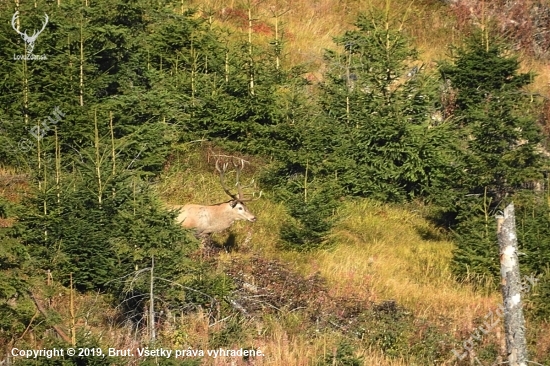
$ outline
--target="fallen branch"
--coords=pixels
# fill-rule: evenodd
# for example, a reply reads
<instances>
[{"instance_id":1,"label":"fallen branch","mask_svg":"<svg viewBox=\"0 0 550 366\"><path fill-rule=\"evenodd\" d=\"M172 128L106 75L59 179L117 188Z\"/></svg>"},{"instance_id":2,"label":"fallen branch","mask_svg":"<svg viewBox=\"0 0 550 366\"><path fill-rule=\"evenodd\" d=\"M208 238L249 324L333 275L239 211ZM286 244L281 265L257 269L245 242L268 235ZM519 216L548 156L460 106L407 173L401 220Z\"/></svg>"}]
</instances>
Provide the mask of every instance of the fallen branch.
<instances>
[{"instance_id":1,"label":"fallen branch","mask_svg":"<svg viewBox=\"0 0 550 366\"><path fill-rule=\"evenodd\" d=\"M29 291L30 296L35 304L38 310L43 316L47 318L47 314L45 310L36 297L33 293ZM52 325L53 328L57 333L65 342L70 343L71 343L71 340L62 329L55 325Z\"/></svg>"},{"instance_id":2,"label":"fallen branch","mask_svg":"<svg viewBox=\"0 0 550 366\"><path fill-rule=\"evenodd\" d=\"M243 306L233 299L226 297L224 297L224 298L234 309L238 311L246 317L250 317L249 313L247 311Z\"/></svg>"}]
</instances>

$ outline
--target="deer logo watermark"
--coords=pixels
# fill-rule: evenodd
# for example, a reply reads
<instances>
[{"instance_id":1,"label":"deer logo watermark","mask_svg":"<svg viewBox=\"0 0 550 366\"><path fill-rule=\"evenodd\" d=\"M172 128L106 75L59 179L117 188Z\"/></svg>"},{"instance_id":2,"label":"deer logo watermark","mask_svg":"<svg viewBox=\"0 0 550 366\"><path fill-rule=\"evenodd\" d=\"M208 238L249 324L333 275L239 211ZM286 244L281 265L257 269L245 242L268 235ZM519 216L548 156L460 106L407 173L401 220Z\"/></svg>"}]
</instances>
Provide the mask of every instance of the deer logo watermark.
<instances>
[{"instance_id":1,"label":"deer logo watermark","mask_svg":"<svg viewBox=\"0 0 550 366\"><path fill-rule=\"evenodd\" d=\"M16 25L17 20L19 15L19 11L16 11L13 16L11 22L13 29L20 35L27 45L26 48L26 55L14 55L14 60L22 60L20 59L29 60L44 60L48 58L44 55L34 55L33 52L36 41L38 37L44 30L47 24L48 24L49 18L47 14L43 14L45 15L44 21L42 27L39 31L34 30L32 35L28 35L26 30L23 32L20 31Z\"/></svg>"}]
</instances>

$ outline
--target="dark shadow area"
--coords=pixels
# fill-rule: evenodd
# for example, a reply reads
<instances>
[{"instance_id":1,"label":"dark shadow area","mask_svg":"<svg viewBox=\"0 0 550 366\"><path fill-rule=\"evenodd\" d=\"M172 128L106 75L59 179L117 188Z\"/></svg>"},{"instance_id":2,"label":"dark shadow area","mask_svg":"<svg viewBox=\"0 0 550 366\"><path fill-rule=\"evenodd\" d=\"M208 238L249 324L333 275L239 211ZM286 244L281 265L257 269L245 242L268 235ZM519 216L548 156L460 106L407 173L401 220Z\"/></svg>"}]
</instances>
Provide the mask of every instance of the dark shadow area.
<instances>
[{"instance_id":1,"label":"dark shadow area","mask_svg":"<svg viewBox=\"0 0 550 366\"><path fill-rule=\"evenodd\" d=\"M436 228L416 226L415 225L415 229L422 239L428 241L442 241L448 239L448 234L444 233L442 228L436 227Z\"/></svg>"},{"instance_id":2,"label":"dark shadow area","mask_svg":"<svg viewBox=\"0 0 550 366\"><path fill-rule=\"evenodd\" d=\"M236 235L234 233L230 233L227 238L223 244L224 249L228 252L230 253L236 251L237 247L236 239Z\"/></svg>"}]
</instances>

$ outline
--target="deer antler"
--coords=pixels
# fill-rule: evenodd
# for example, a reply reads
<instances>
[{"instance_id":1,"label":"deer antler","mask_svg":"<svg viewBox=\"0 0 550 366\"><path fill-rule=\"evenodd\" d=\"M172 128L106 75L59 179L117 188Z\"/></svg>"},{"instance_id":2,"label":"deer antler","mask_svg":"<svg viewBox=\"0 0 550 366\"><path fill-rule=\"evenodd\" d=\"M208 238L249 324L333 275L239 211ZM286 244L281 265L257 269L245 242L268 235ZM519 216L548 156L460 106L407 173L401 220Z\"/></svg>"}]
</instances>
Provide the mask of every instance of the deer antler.
<instances>
[{"instance_id":1,"label":"deer antler","mask_svg":"<svg viewBox=\"0 0 550 366\"><path fill-rule=\"evenodd\" d=\"M18 17L19 11L16 11L12 17L12 22L11 20L12 27L18 34L24 37L25 35L26 37L26 33L21 33L18 28L17 28L15 23Z\"/></svg>"},{"instance_id":2,"label":"deer antler","mask_svg":"<svg viewBox=\"0 0 550 366\"><path fill-rule=\"evenodd\" d=\"M232 163L236 170L236 183L238 191L238 196L240 201L242 202L246 202L256 200L260 198L262 194L262 191L260 191L259 196L255 198L255 193L253 193L251 198L244 199L244 195L243 190L247 188L254 187L255 187L254 180L253 178L248 185L242 186L240 182L240 174L245 165L245 160L243 159L239 159L240 164L236 163L232 160Z\"/></svg>"},{"instance_id":3,"label":"deer antler","mask_svg":"<svg viewBox=\"0 0 550 366\"><path fill-rule=\"evenodd\" d=\"M226 186L224 180L225 172L227 171L228 163L224 163L222 167L223 168L220 168L219 163L219 159L217 159L215 165L216 169L218 172L220 176L220 182L225 193L229 195L232 199L236 200L240 200L239 199L235 194L232 194Z\"/></svg>"},{"instance_id":4,"label":"deer antler","mask_svg":"<svg viewBox=\"0 0 550 366\"><path fill-rule=\"evenodd\" d=\"M260 190L260 191L257 197L256 196L256 192L253 192L251 197L247 199L241 199L242 202L246 202L259 200L261 197L263 193L264 192ZM252 184L250 185L244 187L244 188L251 187L254 185ZM253 181L252 182L253 184Z\"/></svg>"},{"instance_id":5,"label":"deer antler","mask_svg":"<svg viewBox=\"0 0 550 366\"><path fill-rule=\"evenodd\" d=\"M240 165L239 163L235 163L235 162L232 158L231 162L236 171L236 184L238 192L238 199L243 202L244 196L242 190L242 188L240 182L240 173L244 167L245 163L243 159L239 159L240 161Z\"/></svg>"},{"instance_id":6,"label":"deer antler","mask_svg":"<svg viewBox=\"0 0 550 366\"><path fill-rule=\"evenodd\" d=\"M237 194L232 194L229 190L225 184L224 179L229 163L227 162L222 165L222 168L220 168L219 163L219 159L216 160L216 169L220 175L220 181L225 192L232 198L241 202L245 202L259 199L262 195L262 191L257 198L254 193L251 198L246 199L242 190L254 186L254 180L252 180L250 184L245 186L241 186L240 178L241 172L245 165L246 161L240 158L237 158L237 162L235 162L235 158L231 157L231 163L236 173L236 180Z\"/></svg>"}]
</instances>

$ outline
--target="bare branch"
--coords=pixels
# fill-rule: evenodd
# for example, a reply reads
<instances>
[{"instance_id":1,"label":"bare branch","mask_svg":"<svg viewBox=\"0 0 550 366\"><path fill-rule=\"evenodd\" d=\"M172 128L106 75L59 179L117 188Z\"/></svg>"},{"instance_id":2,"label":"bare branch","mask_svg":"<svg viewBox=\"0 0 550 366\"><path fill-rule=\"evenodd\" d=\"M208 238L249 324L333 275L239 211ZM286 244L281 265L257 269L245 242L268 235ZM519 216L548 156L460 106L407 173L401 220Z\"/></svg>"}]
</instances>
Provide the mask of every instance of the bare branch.
<instances>
[{"instance_id":1,"label":"bare branch","mask_svg":"<svg viewBox=\"0 0 550 366\"><path fill-rule=\"evenodd\" d=\"M30 296L34 303L35 303L36 307L41 314L46 318L48 317L47 313L46 311L33 293L29 291ZM70 343L71 343L71 340L61 328L56 325L52 325L52 327L56 332L65 342Z\"/></svg>"}]
</instances>

